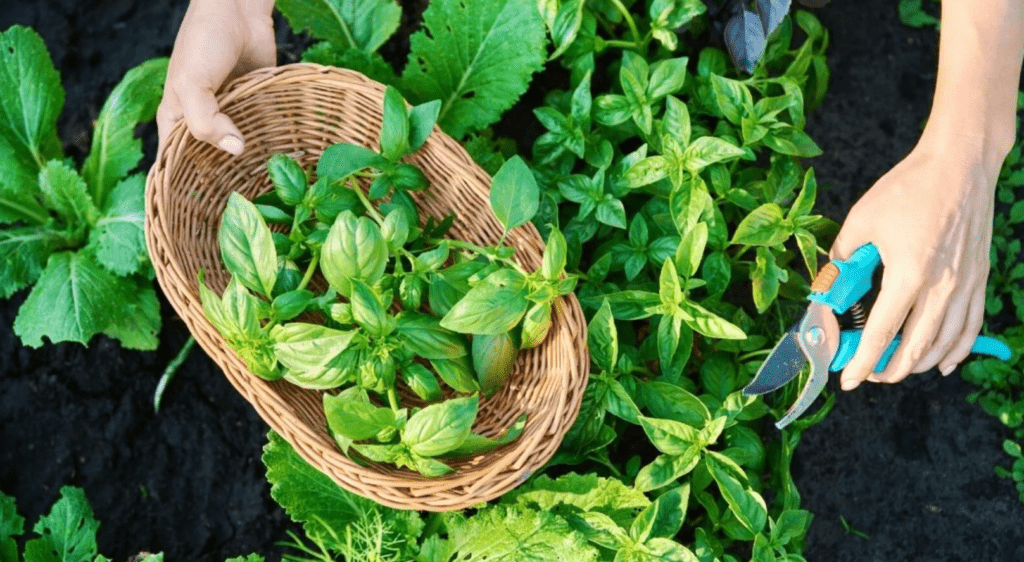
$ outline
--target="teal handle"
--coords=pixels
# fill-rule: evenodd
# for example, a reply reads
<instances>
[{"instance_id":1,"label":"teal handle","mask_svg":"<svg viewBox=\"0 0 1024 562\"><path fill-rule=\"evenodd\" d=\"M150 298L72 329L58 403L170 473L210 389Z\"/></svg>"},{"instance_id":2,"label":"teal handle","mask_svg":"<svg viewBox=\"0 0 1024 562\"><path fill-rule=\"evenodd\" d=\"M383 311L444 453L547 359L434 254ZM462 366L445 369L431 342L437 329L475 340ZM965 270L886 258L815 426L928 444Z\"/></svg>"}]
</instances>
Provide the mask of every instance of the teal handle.
<instances>
[{"instance_id":1,"label":"teal handle","mask_svg":"<svg viewBox=\"0 0 1024 562\"><path fill-rule=\"evenodd\" d=\"M846 330L841 332L839 347L830 366L830 371L837 372L845 368L856 352L859 346L862 334L862 330ZM970 352L992 356L1001 360L1009 360L1011 353L1009 347L1001 341L987 336L978 336ZM901 342L901 336L897 335L885 351L874 369L876 373L884 370L893 354Z\"/></svg>"},{"instance_id":2,"label":"teal handle","mask_svg":"<svg viewBox=\"0 0 1024 562\"><path fill-rule=\"evenodd\" d=\"M859 248L848 261L833 260L832 263L839 269L839 274L829 290L824 293L812 293L809 299L827 305L838 314L844 313L867 293L871 286L873 272L882 261L876 246L872 243L867 243Z\"/></svg>"}]
</instances>

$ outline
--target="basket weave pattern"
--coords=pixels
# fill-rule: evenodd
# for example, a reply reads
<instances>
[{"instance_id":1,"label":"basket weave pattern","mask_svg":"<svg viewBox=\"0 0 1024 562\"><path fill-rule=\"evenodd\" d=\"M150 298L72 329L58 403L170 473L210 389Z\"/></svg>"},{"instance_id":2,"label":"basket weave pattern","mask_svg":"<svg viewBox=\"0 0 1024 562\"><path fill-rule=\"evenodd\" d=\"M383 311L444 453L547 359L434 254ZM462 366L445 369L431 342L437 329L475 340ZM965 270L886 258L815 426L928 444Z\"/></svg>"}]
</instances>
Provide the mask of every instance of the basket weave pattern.
<instances>
[{"instance_id":1,"label":"basket weave pattern","mask_svg":"<svg viewBox=\"0 0 1024 562\"><path fill-rule=\"evenodd\" d=\"M440 478L425 478L414 472L382 464L359 465L342 455L327 430L320 392L304 389L283 381L267 382L250 373L204 316L199 299L197 272L204 269L208 285L220 294L230 278L220 259L217 231L229 194L234 190L251 199L272 189L264 164L273 153L289 153L305 167L313 166L325 148L340 141L376 148L381 124L384 87L355 72L309 64L297 64L257 71L233 81L219 97L221 110L233 120L246 139L246 151L236 158L192 137L181 122L174 128L150 172L146 192L146 240L164 294L209 356L220 366L232 384L270 426L292 445L306 461L351 491L396 508L438 511L459 509L495 498L519 484L551 458L578 413L589 369L584 316L574 294L555 301L550 335L539 347L522 352L507 385L495 396L482 400L474 431L493 437L499 435L523 413L529 415L524 432L517 440L492 452L450 463L457 472ZM459 144L436 128L421 150L407 160L421 168L433 186L428 191L413 194L422 215L441 219L454 211L457 218L449 236L486 246L499 240L503 228L489 209L488 194L490 180ZM506 239L527 271L540 267L544 244L534 226L529 225L511 231Z\"/></svg>"}]
</instances>

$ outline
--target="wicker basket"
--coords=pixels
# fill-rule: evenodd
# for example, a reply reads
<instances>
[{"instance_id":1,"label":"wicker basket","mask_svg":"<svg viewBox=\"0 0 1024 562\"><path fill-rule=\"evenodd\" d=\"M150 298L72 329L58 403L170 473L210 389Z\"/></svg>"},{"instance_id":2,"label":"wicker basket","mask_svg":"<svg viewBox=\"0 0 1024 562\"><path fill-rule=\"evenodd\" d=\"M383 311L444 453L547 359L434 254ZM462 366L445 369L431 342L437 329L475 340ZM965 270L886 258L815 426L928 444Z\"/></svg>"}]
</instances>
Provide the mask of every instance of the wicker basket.
<instances>
[{"instance_id":1,"label":"wicker basket","mask_svg":"<svg viewBox=\"0 0 1024 562\"><path fill-rule=\"evenodd\" d=\"M197 271L205 269L209 286L221 293L229 277L220 262L216 232L229 195L234 190L250 198L272 190L264 162L274 153L287 152L306 166L314 164L324 149L338 141L377 147L384 87L355 72L309 64L296 64L254 72L233 81L218 98L223 112L232 118L246 139L246 151L236 158L193 138L180 123L173 129L149 174L146 195L146 239L163 292L205 351L222 369L232 384L274 430L283 436L305 460L345 488L391 507L435 511L455 510L493 499L524 481L553 455L578 413L589 367L584 316L574 295L555 302L552 327L544 344L522 353L507 385L496 395L482 401L474 431L493 437L499 435L523 413L528 415L525 431L517 440L490 453L452 463L456 473L433 479L385 464L360 466L341 453L327 431L320 393L282 381L268 382L252 375L206 319L199 301ZM480 244L495 243L503 230L487 204L490 179L455 141L436 128L421 150L408 159L423 170L433 187L415 198L422 213L439 219L454 211L457 219L450 236ZM528 271L539 267L544 246L535 228L529 225L513 230L506 239L516 250L516 258Z\"/></svg>"}]
</instances>

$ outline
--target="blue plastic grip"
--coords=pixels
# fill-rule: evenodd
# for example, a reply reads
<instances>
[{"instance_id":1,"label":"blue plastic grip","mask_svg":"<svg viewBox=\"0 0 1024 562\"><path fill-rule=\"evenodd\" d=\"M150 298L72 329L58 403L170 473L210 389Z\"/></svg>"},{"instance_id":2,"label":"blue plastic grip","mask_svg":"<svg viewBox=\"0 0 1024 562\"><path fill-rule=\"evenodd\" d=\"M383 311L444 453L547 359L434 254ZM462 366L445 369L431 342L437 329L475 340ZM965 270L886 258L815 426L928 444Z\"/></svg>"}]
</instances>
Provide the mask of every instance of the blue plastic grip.
<instances>
[{"instance_id":1,"label":"blue plastic grip","mask_svg":"<svg viewBox=\"0 0 1024 562\"><path fill-rule=\"evenodd\" d=\"M871 287L873 272L881 262L877 247L872 243L867 243L859 248L848 261L833 260L832 263L839 269L839 274L829 290L824 293L812 293L809 298L813 301L819 302L830 307L838 314L842 314L863 297Z\"/></svg>"},{"instance_id":2,"label":"blue plastic grip","mask_svg":"<svg viewBox=\"0 0 1024 562\"><path fill-rule=\"evenodd\" d=\"M830 366L830 371L837 372L845 368L856 352L859 346L862 334L862 330L843 330L840 336L840 344ZM1011 353L1009 347L1001 341L987 336L978 336L970 352L992 356L1001 360L1009 360ZM874 369L876 373L884 370L901 341L901 336L897 335L885 351Z\"/></svg>"}]
</instances>

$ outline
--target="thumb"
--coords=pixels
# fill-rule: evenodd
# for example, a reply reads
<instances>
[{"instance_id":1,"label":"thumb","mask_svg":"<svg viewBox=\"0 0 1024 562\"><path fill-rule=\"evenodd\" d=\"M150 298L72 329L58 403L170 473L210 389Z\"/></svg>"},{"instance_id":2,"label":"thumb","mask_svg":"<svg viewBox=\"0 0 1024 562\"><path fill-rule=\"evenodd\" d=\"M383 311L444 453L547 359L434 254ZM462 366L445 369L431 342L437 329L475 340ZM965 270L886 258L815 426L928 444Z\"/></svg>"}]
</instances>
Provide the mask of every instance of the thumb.
<instances>
[{"instance_id":1,"label":"thumb","mask_svg":"<svg viewBox=\"0 0 1024 562\"><path fill-rule=\"evenodd\" d=\"M183 91L179 88L178 93L182 108L186 125L193 136L199 140L212 144L236 156L242 153L244 149L244 140L242 134L228 116L222 113L211 89L193 86Z\"/></svg>"},{"instance_id":2,"label":"thumb","mask_svg":"<svg viewBox=\"0 0 1024 562\"><path fill-rule=\"evenodd\" d=\"M860 247L865 243L869 241L867 236L856 227L857 221L852 221L848 218L841 228L829 252L829 260L848 260L856 251Z\"/></svg>"}]
</instances>

